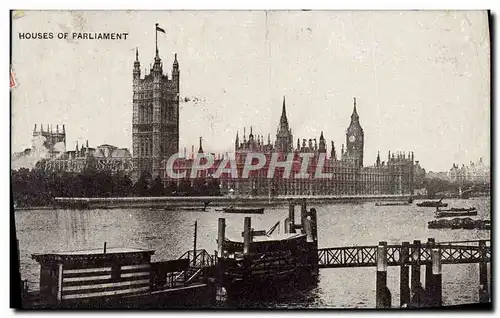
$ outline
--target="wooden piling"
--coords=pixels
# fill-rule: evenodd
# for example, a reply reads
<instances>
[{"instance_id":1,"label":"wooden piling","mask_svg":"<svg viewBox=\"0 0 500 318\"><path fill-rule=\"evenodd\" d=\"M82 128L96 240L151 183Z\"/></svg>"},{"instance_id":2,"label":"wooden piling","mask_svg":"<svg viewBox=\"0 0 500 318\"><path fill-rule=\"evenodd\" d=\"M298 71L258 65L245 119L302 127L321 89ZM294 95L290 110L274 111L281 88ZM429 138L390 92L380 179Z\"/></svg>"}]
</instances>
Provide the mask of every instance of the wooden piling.
<instances>
[{"instance_id":1,"label":"wooden piling","mask_svg":"<svg viewBox=\"0 0 500 318\"><path fill-rule=\"evenodd\" d=\"M289 205L289 209L288 224L288 233L296 233L295 226L295 205L292 201Z\"/></svg>"},{"instance_id":2,"label":"wooden piling","mask_svg":"<svg viewBox=\"0 0 500 318\"><path fill-rule=\"evenodd\" d=\"M307 216L307 208L306 199L302 199L301 204L301 209L300 213L301 219L301 224L302 230L301 228L301 233L305 234L306 232L305 227Z\"/></svg>"},{"instance_id":3,"label":"wooden piling","mask_svg":"<svg viewBox=\"0 0 500 318\"><path fill-rule=\"evenodd\" d=\"M410 300L409 274L409 267L407 263L409 256L409 242L405 241L406 242L402 242L402 246L400 260L401 260L400 269L400 307L409 306Z\"/></svg>"},{"instance_id":4,"label":"wooden piling","mask_svg":"<svg viewBox=\"0 0 500 318\"><path fill-rule=\"evenodd\" d=\"M244 254L248 254L250 251L250 246L252 238L251 235L252 235L251 230L251 217L245 217L244 220L244 229L243 234L244 238L243 251Z\"/></svg>"},{"instance_id":5,"label":"wooden piling","mask_svg":"<svg viewBox=\"0 0 500 318\"><path fill-rule=\"evenodd\" d=\"M387 242L379 242L377 249L377 263L376 286L376 308L390 308L391 297L390 296L390 292L388 292L387 283Z\"/></svg>"},{"instance_id":6,"label":"wooden piling","mask_svg":"<svg viewBox=\"0 0 500 318\"><path fill-rule=\"evenodd\" d=\"M426 262L425 269L425 288L426 292L429 292L429 287L431 283L432 275L432 262ZM433 248L434 248L435 244L435 239L433 238L428 238L426 245L427 250L429 254L430 256Z\"/></svg>"},{"instance_id":7,"label":"wooden piling","mask_svg":"<svg viewBox=\"0 0 500 318\"><path fill-rule=\"evenodd\" d=\"M225 237L225 218L219 218L218 221L218 230L217 249L217 253L218 257L222 258L223 256L223 244Z\"/></svg>"},{"instance_id":8,"label":"wooden piling","mask_svg":"<svg viewBox=\"0 0 500 318\"><path fill-rule=\"evenodd\" d=\"M421 240L413 240L412 256L412 260L414 260L414 264L411 265L411 292L413 296L411 300L413 307L419 307L421 301L422 287L420 279L420 254Z\"/></svg>"},{"instance_id":9,"label":"wooden piling","mask_svg":"<svg viewBox=\"0 0 500 318\"><path fill-rule=\"evenodd\" d=\"M197 221L195 221L194 226L194 230L193 247L193 264L195 267L196 263L196 259L197 239Z\"/></svg>"},{"instance_id":10,"label":"wooden piling","mask_svg":"<svg viewBox=\"0 0 500 318\"><path fill-rule=\"evenodd\" d=\"M106 252L107 242L104 242L104 244L103 253L106 254Z\"/></svg>"},{"instance_id":11,"label":"wooden piling","mask_svg":"<svg viewBox=\"0 0 500 318\"><path fill-rule=\"evenodd\" d=\"M310 210L311 220L311 230L313 238L314 241L317 242L318 235L317 230L317 212L315 208L311 208Z\"/></svg>"},{"instance_id":12,"label":"wooden piling","mask_svg":"<svg viewBox=\"0 0 500 318\"><path fill-rule=\"evenodd\" d=\"M481 239L479 242L480 257L481 257L479 264L479 278L480 282L479 287L479 299L480 303L486 303L490 301L490 298L488 286L487 268L486 241Z\"/></svg>"},{"instance_id":13,"label":"wooden piling","mask_svg":"<svg viewBox=\"0 0 500 318\"><path fill-rule=\"evenodd\" d=\"M441 250L438 248L433 248L431 252L432 266L430 282L430 288L425 287L428 291L429 299L429 306L434 307L438 307L442 306L442 279L441 256Z\"/></svg>"},{"instance_id":14,"label":"wooden piling","mask_svg":"<svg viewBox=\"0 0 500 318\"><path fill-rule=\"evenodd\" d=\"M304 224L303 225L304 230L306 234L306 239L308 243L314 243L314 241L312 231L312 222L310 217L305 217L303 220Z\"/></svg>"}]
</instances>

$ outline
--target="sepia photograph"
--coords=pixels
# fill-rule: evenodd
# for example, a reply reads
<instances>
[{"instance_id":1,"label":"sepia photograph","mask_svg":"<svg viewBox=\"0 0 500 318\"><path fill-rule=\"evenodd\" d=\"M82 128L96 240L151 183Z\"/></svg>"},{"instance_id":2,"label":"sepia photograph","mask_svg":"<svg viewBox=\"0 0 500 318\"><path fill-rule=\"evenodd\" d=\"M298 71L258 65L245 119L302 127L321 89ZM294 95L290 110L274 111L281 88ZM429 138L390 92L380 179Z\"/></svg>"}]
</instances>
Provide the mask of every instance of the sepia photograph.
<instances>
[{"instance_id":1,"label":"sepia photograph","mask_svg":"<svg viewBox=\"0 0 500 318\"><path fill-rule=\"evenodd\" d=\"M491 193L491 93L492 12L483 10L29 10L10 11L10 157L11 277L11 308L26 310L57 309L406 309L410 310L468 308L492 310Z\"/></svg>"}]
</instances>

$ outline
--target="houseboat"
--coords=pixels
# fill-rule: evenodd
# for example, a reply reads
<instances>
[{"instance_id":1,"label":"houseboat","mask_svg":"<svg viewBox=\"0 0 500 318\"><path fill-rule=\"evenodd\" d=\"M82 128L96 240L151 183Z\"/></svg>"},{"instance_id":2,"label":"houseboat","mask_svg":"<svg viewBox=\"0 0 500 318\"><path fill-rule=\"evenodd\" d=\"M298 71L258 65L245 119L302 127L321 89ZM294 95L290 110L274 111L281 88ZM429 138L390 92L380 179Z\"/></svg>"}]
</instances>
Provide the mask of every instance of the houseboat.
<instances>
[{"instance_id":1,"label":"houseboat","mask_svg":"<svg viewBox=\"0 0 500 318\"><path fill-rule=\"evenodd\" d=\"M245 217L242 238L229 238L225 236L225 219L219 219L218 253L219 257L218 262L222 267L221 280L229 298L253 296L263 291L269 291L283 283L297 282L303 280L309 280L316 277L318 272L317 263L317 233L316 210L306 211L305 204L301 208L301 224L295 224L294 206L289 208L289 217L281 222L279 222L268 231L256 231L251 228L251 217Z\"/></svg>"}]
</instances>

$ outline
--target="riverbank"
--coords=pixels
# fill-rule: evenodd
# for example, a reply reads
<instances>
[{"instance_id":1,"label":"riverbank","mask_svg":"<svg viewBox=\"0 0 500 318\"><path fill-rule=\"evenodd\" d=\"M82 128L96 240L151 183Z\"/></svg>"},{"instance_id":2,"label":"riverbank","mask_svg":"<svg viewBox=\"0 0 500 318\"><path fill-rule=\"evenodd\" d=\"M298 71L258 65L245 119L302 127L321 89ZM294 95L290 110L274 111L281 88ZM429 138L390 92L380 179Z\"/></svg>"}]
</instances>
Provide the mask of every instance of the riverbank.
<instances>
[{"instance_id":1,"label":"riverbank","mask_svg":"<svg viewBox=\"0 0 500 318\"><path fill-rule=\"evenodd\" d=\"M55 198L55 208L78 209L103 209L126 208L164 208L187 207L199 207L208 204L208 206L263 207L267 207L278 206L288 204L290 200L297 200L305 198L310 204L353 203L357 203L371 201L408 201L410 197L407 195L354 195L350 196L282 196L273 198L265 197L232 197L228 196L206 197L140 197L94 198Z\"/></svg>"}]
</instances>

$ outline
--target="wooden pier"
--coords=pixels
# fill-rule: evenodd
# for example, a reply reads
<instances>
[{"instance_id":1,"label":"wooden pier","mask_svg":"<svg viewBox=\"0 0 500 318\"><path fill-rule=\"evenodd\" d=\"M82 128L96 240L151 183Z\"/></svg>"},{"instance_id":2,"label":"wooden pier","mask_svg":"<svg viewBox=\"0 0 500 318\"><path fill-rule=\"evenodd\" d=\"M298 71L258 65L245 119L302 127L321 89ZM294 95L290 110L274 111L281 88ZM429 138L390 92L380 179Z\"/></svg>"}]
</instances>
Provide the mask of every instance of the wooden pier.
<instances>
[{"instance_id":1,"label":"wooden pier","mask_svg":"<svg viewBox=\"0 0 500 318\"><path fill-rule=\"evenodd\" d=\"M417 240L396 245L389 245L385 242L381 242L377 245L371 246L360 246L325 248L318 249L318 267L326 268L376 267L376 308L391 308L391 295L387 287L387 266L400 266L400 307L442 307L442 264L462 264L479 263L479 297L481 303L488 303L490 299L487 272L487 263L491 261L491 240L485 240L446 242L437 243L432 237L424 244ZM420 274L421 266L425 266L425 290L420 281ZM411 282L409 278L409 266L411 270Z\"/></svg>"}]
</instances>

